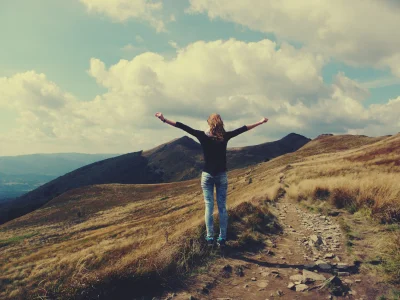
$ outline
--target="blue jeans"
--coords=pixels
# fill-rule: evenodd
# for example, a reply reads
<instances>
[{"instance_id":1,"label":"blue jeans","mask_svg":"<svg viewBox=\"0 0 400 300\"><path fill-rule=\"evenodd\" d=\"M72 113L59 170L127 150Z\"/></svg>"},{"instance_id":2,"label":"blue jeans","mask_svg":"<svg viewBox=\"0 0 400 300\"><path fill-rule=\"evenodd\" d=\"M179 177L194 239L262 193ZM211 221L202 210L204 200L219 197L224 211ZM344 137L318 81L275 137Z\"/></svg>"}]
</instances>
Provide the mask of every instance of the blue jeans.
<instances>
[{"instance_id":1,"label":"blue jeans","mask_svg":"<svg viewBox=\"0 0 400 300\"><path fill-rule=\"evenodd\" d=\"M227 226L228 222L228 218L226 206L227 190L228 184L227 171L221 172L215 175L214 176L208 173L203 171L201 177L201 187L202 187L205 204L205 221L207 232L206 239L212 239L214 236L213 218L214 202L214 184L216 188L217 203L219 214L220 231L219 238L226 240Z\"/></svg>"}]
</instances>

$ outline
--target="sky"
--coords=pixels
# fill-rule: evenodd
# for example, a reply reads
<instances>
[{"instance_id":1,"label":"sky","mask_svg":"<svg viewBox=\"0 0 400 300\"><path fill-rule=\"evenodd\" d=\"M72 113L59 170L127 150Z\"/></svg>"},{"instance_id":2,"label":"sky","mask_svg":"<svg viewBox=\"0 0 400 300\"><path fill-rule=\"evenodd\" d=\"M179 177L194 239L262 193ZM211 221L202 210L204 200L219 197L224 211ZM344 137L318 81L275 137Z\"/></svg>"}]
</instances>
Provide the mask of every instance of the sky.
<instances>
[{"instance_id":1,"label":"sky","mask_svg":"<svg viewBox=\"0 0 400 300\"><path fill-rule=\"evenodd\" d=\"M230 141L228 147L246 146L277 140L292 132L312 138L324 133L380 136L400 132L400 39L395 31L400 27L400 0L353 0L351 7L346 0L284 0L280 1L268 0L164 0L75 0L65 1L43 0L1 0L0 8L0 156L39 153L75 152L88 153L123 153L146 150L187 134L183 131L163 123L153 115L161 111L167 119L179 121L199 130L207 130L207 117L212 113L220 113L227 130L254 123L267 116L269 121Z\"/></svg>"}]
</instances>

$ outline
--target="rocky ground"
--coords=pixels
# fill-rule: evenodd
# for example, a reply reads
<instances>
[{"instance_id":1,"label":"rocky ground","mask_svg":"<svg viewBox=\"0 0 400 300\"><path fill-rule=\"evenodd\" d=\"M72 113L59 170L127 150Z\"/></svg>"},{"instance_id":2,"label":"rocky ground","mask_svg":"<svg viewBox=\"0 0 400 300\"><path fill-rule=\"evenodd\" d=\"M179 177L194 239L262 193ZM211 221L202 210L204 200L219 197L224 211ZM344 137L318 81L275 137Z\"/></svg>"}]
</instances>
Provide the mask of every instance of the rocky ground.
<instances>
[{"instance_id":1,"label":"rocky ground","mask_svg":"<svg viewBox=\"0 0 400 300\"><path fill-rule=\"evenodd\" d=\"M375 299L384 292L384 287L377 283L377 279L367 274L360 273L360 264L350 259L345 246L346 241L335 216L326 216L310 212L296 204L288 202L283 198L273 209L284 229L283 234L273 237L266 237L266 247L255 252L235 252L228 249L203 272L191 277L187 282L187 288L166 293L161 299L226 299L337 299Z\"/></svg>"}]
</instances>

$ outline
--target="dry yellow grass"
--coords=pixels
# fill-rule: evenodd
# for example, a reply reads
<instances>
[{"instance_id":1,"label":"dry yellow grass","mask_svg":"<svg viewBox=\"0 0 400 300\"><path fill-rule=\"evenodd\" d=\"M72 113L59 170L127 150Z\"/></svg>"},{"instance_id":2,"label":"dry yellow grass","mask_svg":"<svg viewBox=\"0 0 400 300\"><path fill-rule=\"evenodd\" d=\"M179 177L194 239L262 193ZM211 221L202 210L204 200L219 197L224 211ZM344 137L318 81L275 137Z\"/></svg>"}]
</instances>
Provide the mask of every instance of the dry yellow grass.
<instances>
[{"instance_id":1,"label":"dry yellow grass","mask_svg":"<svg viewBox=\"0 0 400 300\"><path fill-rule=\"evenodd\" d=\"M377 171L364 172L345 174L341 176L308 178L303 180L296 184L290 186L288 190L288 196L293 199L299 200L303 200L308 198L314 200L326 200L338 208L346 208L354 212L362 208L370 210L370 214L382 221L388 223L400 221L400 173L381 173Z\"/></svg>"},{"instance_id":2,"label":"dry yellow grass","mask_svg":"<svg viewBox=\"0 0 400 300\"><path fill-rule=\"evenodd\" d=\"M359 251L357 255L371 259L376 256L382 258L381 270L385 271L388 280L396 283L400 283L400 252L399 243L400 233L399 229L400 215L400 134L380 139L374 143L370 143L354 148L334 153L314 155L303 159L297 163L293 163L291 167L285 173L285 181L289 186L287 190L287 196L295 201L303 201L311 208L315 207L320 211L328 210L332 207L343 208L354 215L354 221L349 218L356 230L363 227L365 241L359 244ZM393 232L387 233L385 227L393 228ZM382 223L395 225L383 227ZM328 141L331 138L324 138Z\"/></svg>"},{"instance_id":3,"label":"dry yellow grass","mask_svg":"<svg viewBox=\"0 0 400 300\"><path fill-rule=\"evenodd\" d=\"M76 291L115 275L147 273L161 269L173 259L187 241L181 237L187 237L204 224L204 210L203 197L200 185L200 179L183 182L163 184L135 185L123 185L117 184L99 185L73 190L54 199L43 208L0 227L0 240L5 241L17 237L22 237L32 233L37 235L22 239L18 242L0 248L0 298L15 297L23 298L35 295L48 296L54 294L71 295ZM265 179L262 185L249 184L247 179L253 171L245 169L229 172L228 207L232 208L245 201L249 201L264 194L267 189L274 184Z\"/></svg>"},{"instance_id":4,"label":"dry yellow grass","mask_svg":"<svg viewBox=\"0 0 400 300\"><path fill-rule=\"evenodd\" d=\"M93 284L100 284L110 278L160 272L179 256L182 263L195 259L190 255L201 255L201 245L189 237L198 237L205 232L200 232L204 222L204 205L199 178L189 181L163 184L133 185L107 184L76 189L57 197L41 209L0 226L0 298L27 298L36 296L61 295L66 297ZM318 138L297 151L249 168L234 170L228 173L228 208L234 208L244 202L259 199L276 200L281 194L284 186L290 197L298 199L299 194L305 197L314 197L316 188L327 188L331 194L335 188L349 191L357 205L362 206L372 197L374 202L369 204L372 214L384 217L392 209L397 213L399 198L398 182L400 167L396 162L399 158L399 150L392 147L400 141L400 136L374 138L347 136Z\"/></svg>"}]
</instances>

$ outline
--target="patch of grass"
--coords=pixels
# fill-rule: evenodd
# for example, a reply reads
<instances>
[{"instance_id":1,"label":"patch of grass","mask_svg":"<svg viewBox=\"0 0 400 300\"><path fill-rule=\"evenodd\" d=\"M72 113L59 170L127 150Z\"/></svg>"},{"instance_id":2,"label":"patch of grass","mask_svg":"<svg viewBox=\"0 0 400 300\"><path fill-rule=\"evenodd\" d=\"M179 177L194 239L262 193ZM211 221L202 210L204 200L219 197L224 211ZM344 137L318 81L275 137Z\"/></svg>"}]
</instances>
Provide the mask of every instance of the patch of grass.
<instances>
[{"instance_id":1,"label":"patch of grass","mask_svg":"<svg viewBox=\"0 0 400 300\"><path fill-rule=\"evenodd\" d=\"M30 238L39 234L38 232L34 232L25 235L17 236L8 239L2 240L0 240L0 247L5 247L5 246L21 242L25 239Z\"/></svg>"},{"instance_id":2,"label":"patch of grass","mask_svg":"<svg viewBox=\"0 0 400 300\"><path fill-rule=\"evenodd\" d=\"M398 223L394 224L389 224L386 226L385 227L385 231L394 232L399 231L400 229L400 224L396 224Z\"/></svg>"},{"instance_id":3,"label":"patch of grass","mask_svg":"<svg viewBox=\"0 0 400 300\"><path fill-rule=\"evenodd\" d=\"M353 202L354 203L351 203L345 207L348 212L352 214L356 213L358 209L357 205Z\"/></svg>"},{"instance_id":4,"label":"patch of grass","mask_svg":"<svg viewBox=\"0 0 400 300\"><path fill-rule=\"evenodd\" d=\"M277 191L273 200L276 202L278 201L285 196L286 192L286 190L284 188L280 187L279 187Z\"/></svg>"},{"instance_id":5,"label":"patch of grass","mask_svg":"<svg viewBox=\"0 0 400 300\"><path fill-rule=\"evenodd\" d=\"M392 289L390 292L385 295L382 295L377 298L377 299L382 300L400 300L400 290L398 290Z\"/></svg>"},{"instance_id":6,"label":"patch of grass","mask_svg":"<svg viewBox=\"0 0 400 300\"><path fill-rule=\"evenodd\" d=\"M390 239L386 245L384 250L382 267L390 282L394 284L400 284L400 232L395 232L390 235Z\"/></svg>"},{"instance_id":7,"label":"patch of grass","mask_svg":"<svg viewBox=\"0 0 400 300\"><path fill-rule=\"evenodd\" d=\"M345 244L349 252L352 252L352 248L354 244L352 241L354 240L354 236L352 232L351 228L346 221L342 218L340 218L339 223L340 227L344 233L346 238Z\"/></svg>"},{"instance_id":8,"label":"patch of grass","mask_svg":"<svg viewBox=\"0 0 400 300\"><path fill-rule=\"evenodd\" d=\"M398 173L381 173L370 170L363 175L350 173L357 171L349 169L347 171L345 166L331 166L339 170L320 170L315 175L308 174L306 178L298 179L305 175L297 174L295 185L291 185L288 191L289 198L299 201L310 199L318 201L325 201L337 208L344 209L353 214L361 210L368 215L384 224L400 223L400 205L398 200L400 195L400 189L398 183L399 178ZM337 174L333 178L331 174ZM343 172L342 175L339 171Z\"/></svg>"},{"instance_id":9,"label":"patch of grass","mask_svg":"<svg viewBox=\"0 0 400 300\"><path fill-rule=\"evenodd\" d=\"M316 186L312 194L313 199L316 200L326 200L330 197L330 193L329 189L328 189L324 187L320 187Z\"/></svg>"},{"instance_id":10,"label":"patch of grass","mask_svg":"<svg viewBox=\"0 0 400 300\"><path fill-rule=\"evenodd\" d=\"M350 190L343 188L334 188L331 193L330 200L330 201L335 207L340 208L350 207L355 205L355 199L353 194Z\"/></svg>"}]
</instances>

